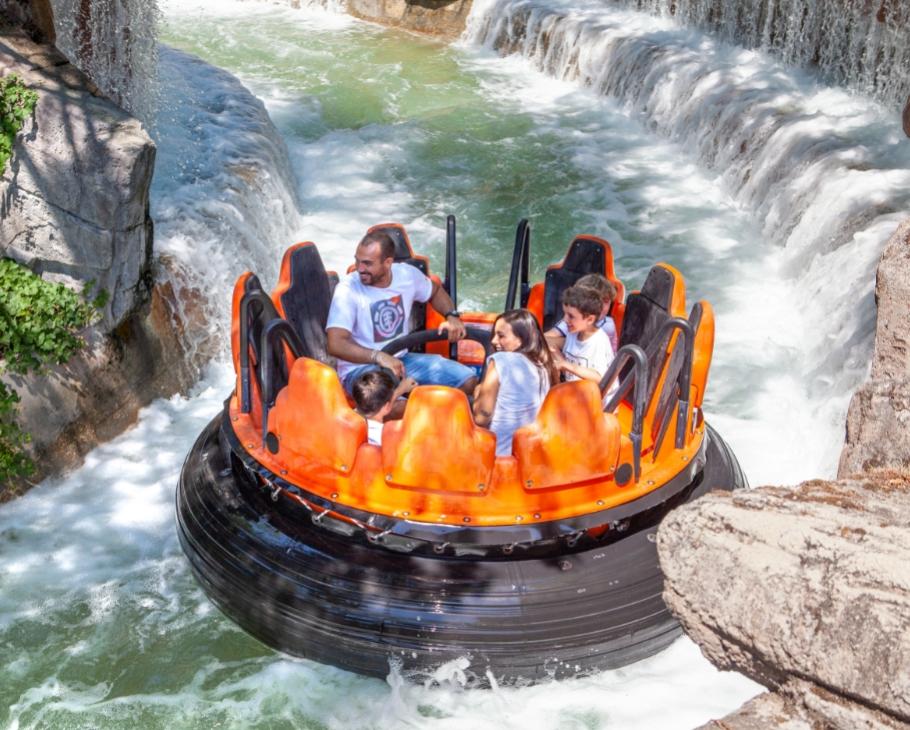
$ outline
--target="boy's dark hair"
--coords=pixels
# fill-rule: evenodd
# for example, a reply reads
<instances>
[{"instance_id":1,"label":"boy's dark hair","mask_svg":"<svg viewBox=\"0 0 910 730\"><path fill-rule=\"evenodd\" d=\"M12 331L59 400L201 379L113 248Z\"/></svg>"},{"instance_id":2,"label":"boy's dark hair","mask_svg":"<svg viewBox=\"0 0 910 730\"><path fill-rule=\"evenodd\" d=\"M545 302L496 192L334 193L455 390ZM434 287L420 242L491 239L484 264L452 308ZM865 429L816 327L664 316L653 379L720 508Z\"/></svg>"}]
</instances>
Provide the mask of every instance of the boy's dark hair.
<instances>
[{"instance_id":1,"label":"boy's dark hair","mask_svg":"<svg viewBox=\"0 0 910 730\"><path fill-rule=\"evenodd\" d=\"M369 417L376 414L380 410L391 400L396 386L396 381L392 374L383 369L366 371L358 376L352 385L351 390L357 411L364 417Z\"/></svg>"},{"instance_id":2,"label":"boy's dark hair","mask_svg":"<svg viewBox=\"0 0 910 730\"><path fill-rule=\"evenodd\" d=\"M603 307L603 300L599 292L589 287L583 287L575 285L566 289L562 294L561 301L564 306L570 306L578 310L581 314L587 316L592 314L595 318L599 317Z\"/></svg>"},{"instance_id":3,"label":"boy's dark hair","mask_svg":"<svg viewBox=\"0 0 910 730\"><path fill-rule=\"evenodd\" d=\"M592 273L581 276L575 283L574 286L590 288L596 290L600 295L604 303L608 302L612 302L616 299L617 293L615 285L608 279L600 274Z\"/></svg>"}]
</instances>

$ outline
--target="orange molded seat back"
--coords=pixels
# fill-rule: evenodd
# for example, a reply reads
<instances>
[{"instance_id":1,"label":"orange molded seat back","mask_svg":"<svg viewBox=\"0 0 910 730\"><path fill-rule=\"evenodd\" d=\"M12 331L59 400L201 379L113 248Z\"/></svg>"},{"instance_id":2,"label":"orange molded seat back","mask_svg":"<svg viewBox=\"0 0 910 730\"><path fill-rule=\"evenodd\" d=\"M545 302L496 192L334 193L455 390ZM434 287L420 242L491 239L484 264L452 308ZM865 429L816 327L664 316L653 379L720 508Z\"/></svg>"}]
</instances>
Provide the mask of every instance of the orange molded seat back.
<instances>
[{"instance_id":1,"label":"orange molded seat back","mask_svg":"<svg viewBox=\"0 0 910 730\"><path fill-rule=\"evenodd\" d=\"M621 330L624 313L625 287L615 272L612 248L606 240L595 236L585 234L576 236L570 244L565 257L560 263L548 267L545 278L542 304L543 326L545 331L555 325L562 316L561 299L562 292L586 274L601 274L610 281L616 289L616 298L610 314L615 322L617 331Z\"/></svg>"},{"instance_id":2,"label":"orange molded seat back","mask_svg":"<svg viewBox=\"0 0 910 730\"><path fill-rule=\"evenodd\" d=\"M251 271L246 271L238 277L235 283L232 296L231 335L231 349L234 368L238 378L237 385L237 394L240 390L239 376L240 378L240 304L243 297L246 292L247 283L253 275Z\"/></svg>"},{"instance_id":3,"label":"orange molded seat back","mask_svg":"<svg viewBox=\"0 0 910 730\"><path fill-rule=\"evenodd\" d=\"M535 317L539 325L543 328L544 316L544 282L539 282L531 286L529 293L528 300L525 308L529 310Z\"/></svg>"},{"instance_id":4,"label":"orange molded seat back","mask_svg":"<svg viewBox=\"0 0 910 730\"><path fill-rule=\"evenodd\" d=\"M367 440L367 427L365 419L351 409L336 372L331 367L310 358L302 357L295 360L291 369L288 385L280 392L269 415L269 430L278 437L279 450L276 456L286 463L299 459L327 466L339 472L349 473L359 446Z\"/></svg>"},{"instance_id":5,"label":"orange molded seat back","mask_svg":"<svg viewBox=\"0 0 910 730\"><path fill-rule=\"evenodd\" d=\"M575 381L556 385L548 393L534 422L517 430L513 438L513 453L517 460L521 482L528 489L538 489L607 479L616 467L620 451L620 424L614 415L603 413L600 392L597 384L591 381Z\"/></svg>"},{"instance_id":6,"label":"orange molded seat back","mask_svg":"<svg viewBox=\"0 0 910 730\"><path fill-rule=\"evenodd\" d=\"M695 330L691 384L691 405L695 407L701 407L704 399L709 371L712 359L715 333L715 321L713 309L709 302L702 300L694 304L689 320Z\"/></svg>"},{"instance_id":7,"label":"orange molded seat back","mask_svg":"<svg viewBox=\"0 0 910 730\"><path fill-rule=\"evenodd\" d=\"M325 327L335 286L338 281L337 275L326 271L316 245L310 241L294 244L287 249L282 259L277 285L271 295L277 313L291 324L304 346L304 355L334 366L334 359L328 356ZM292 359L290 351L287 358Z\"/></svg>"},{"instance_id":8,"label":"orange molded seat back","mask_svg":"<svg viewBox=\"0 0 910 730\"><path fill-rule=\"evenodd\" d=\"M403 419L384 424L382 451L387 483L400 486L450 492L462 492L476 494L489 486L495 458L495 436L489 431L475 425L466 395L458 390L442 386L419 386L411 393Z\"/></svg>"}]
</instances>

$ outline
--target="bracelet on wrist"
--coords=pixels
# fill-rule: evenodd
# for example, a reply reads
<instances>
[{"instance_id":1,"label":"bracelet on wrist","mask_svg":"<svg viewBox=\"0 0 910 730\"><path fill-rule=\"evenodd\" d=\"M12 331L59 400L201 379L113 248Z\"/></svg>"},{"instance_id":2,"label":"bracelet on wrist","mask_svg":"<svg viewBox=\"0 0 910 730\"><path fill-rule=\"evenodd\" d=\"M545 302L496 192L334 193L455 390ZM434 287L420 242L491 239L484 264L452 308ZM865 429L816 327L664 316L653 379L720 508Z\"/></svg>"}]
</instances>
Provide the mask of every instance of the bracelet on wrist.
<instances>
[{"instance_id":1,"label":"bracelet on wrist","mask_svg":"<svg viewBox=\"0 0 910 730\"><path fill-rule=\"evenodd\" d=\"M380 351L374 348L371 352L371 358L370 362L375 364L377 362Z\"/></svg>"}]
</instances>

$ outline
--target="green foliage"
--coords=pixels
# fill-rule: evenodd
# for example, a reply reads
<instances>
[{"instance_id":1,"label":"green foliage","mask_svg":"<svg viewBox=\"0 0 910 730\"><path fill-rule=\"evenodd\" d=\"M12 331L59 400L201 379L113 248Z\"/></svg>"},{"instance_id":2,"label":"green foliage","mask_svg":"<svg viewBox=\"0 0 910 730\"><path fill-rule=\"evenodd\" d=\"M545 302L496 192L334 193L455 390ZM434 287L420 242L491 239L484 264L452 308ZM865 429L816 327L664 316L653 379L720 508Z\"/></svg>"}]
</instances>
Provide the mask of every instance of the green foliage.
<instances>
[{"instance_id":1,"label":"green foliage","mask_svg":"<svg viewBox=\"0 0 910 730\"><path fill-rule=\"evenodd\" d=\"M27 88L16 74L10 74L0 78L0 175L5 169L6 163L12 153L12 148L15 137L25 120L31 115L38 98L37 92Z\"/></svg>"},{"instance_id":2,"label":"green foliage","mask_svg":"<svg viewBox=\"0 0 910 730\"><path fill-rule=\"evenodd\" d=\"M29 441L29 436L21 429L16 421L16 405L19 400L19 396L0 381L0 484L15 476L27 477L34 472L35 465L22 449Z\"/></svg>"},{"instance_id":3,"label":"green foliage","mask_svg":"<svg viewBox=\"0 0 910 730\"><path fill-rule=\"evenodd\" d=\"M78 332L91 321L96 311L94 306L77 293L60 284L46 282L25 268L8 259L0 259L0 370L23 374L34 371L41 372L50 365L64 363L84 344ZM16 405L19 399L15 392L0 382L0 484L15 476L23 476L33 472L33 465L21 449L30 439L16 423ZM106 298L102 291L94 301Z\"/></svg>"}]
</instances>

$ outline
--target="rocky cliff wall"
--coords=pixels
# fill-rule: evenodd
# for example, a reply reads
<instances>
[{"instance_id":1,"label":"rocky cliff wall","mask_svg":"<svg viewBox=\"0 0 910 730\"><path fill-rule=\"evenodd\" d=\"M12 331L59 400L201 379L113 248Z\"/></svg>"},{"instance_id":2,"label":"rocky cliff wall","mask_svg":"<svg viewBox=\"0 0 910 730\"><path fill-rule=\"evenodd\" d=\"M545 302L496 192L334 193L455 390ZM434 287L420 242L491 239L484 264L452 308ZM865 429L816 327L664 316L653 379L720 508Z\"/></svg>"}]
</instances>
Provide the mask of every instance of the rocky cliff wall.
<instances>
[{"instance_id":1,"label":"rocky cliff wall","mask_svg":"<svg viewBox=\"0 0 910 730\"><path fill-rule=\"evenodd\" d=\"M731 729L910 728L910 570L906 569L910 558L910 475L881 469L857 478L834 482L810 481L795 488L767 487L735 493L715 492L672 513L658 529L658 550L666 578L665 601L704 653L718 668L741 672L772 689L732 715L706 727Z\"/></svg>"},{"instance_id":2,"label":"rocky cliff wall","mask_svg":"<svg viewBox=\"0 0 910 730\"><path fill-rule=\"evenodd\" d=\"M846 442L840 458L838 475L844 477L876 467L910 468L910 220L903 223L887 243L877 270L876 287L877 321L870 380L854 394L848 411L846 427Z\"/></svg>"},{"instance_id":3,"label":"rocky cliff wall","mask_svg":"<svg viewBox=\"0 0 910 730\"><path fill-rule=\"evenodd\" d=\"M39 96L32 120L27 121L17 138L9 165L0 178L0 254L20 262L42 276L81 289L89 281L110 295L102 313L104 326L112 328L144 301L147 295L147 277L152 245L152 223L149 214L149 189L154 168L155 146L139 122L97 92L93 83L51 46L34 42L23 32L8 29L0 38L0 68L5 73L17 73Z\"/></svg>"},{"instance_id":4,"label":"rocky cliff wall","mask_svg":"<svg viewBox=\"0 0 910 730\"><path fill-rule=\"evenodd\" d=\"M109 294L100 322L85 333L87 346L68 363L45 374L4 378L21 396L19 423L32 435L31 452L38 467L37 480L77 464L90 448L118 434L135 420L139 408L154 398L188 388L197 373L188 361L179 326L170 313L179 309L168 284L152 285L152 223L149 214L149 194L156 148L138 121L97 92L95 85L52 46L38 43L21 29L0 25L0 73L16 72L40 95L34 114L18 135L9 166L0 179L0 255L19 261L47 279L62 281L80 290L88 281Z\"/></svg>"},{"instance_id":5,"label":"rocky cliff wall","mask_svg":"<svg viewBox=\"0 0 910 730\"><path fill-rule=\"evenodd\" d=\"M799 730L910 727L910 514L910 221L904 222L888 242L877 271L876 297L878 310L871 378L854 396L847 419L847 439L841 458L838 482L810 481L795 487L763 487L735 494L714 493L671 514L658 531L658 548L666 580L664 598L685 629L717 667L744 673L771 689L723 719L704 726L716 730Z\"/></svg>"},{"instance_id":6,"label":"rocky cliff wall","mask_svg":"<svg viewBox=\"0 0 910 730\"><path fill-rule=\"evenodd\" d=\"M346 0L346 8L348 13L361 19L401 28L411 31L452 39L456 38L464 31L466 20L472 4L472 0Z\"/></svg>"}]
</instances>

